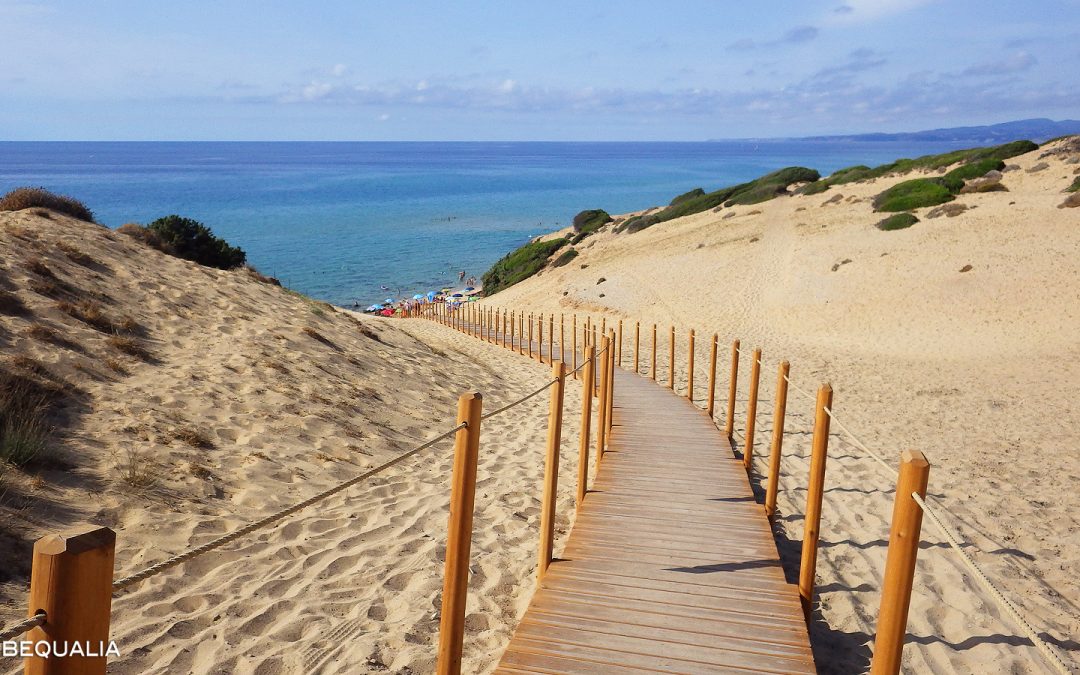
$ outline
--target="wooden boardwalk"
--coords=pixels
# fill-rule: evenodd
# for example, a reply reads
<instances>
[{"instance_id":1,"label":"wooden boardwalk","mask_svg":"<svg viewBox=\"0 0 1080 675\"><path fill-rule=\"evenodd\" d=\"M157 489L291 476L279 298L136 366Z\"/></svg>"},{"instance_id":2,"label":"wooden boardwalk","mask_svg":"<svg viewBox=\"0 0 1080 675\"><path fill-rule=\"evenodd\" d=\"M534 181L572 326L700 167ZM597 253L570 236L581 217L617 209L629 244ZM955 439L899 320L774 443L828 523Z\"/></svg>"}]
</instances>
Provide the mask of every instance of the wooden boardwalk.
<instances>
[{"instance_id":1,"label":"wooden boardwalk","mask_svg":"<svg viewBox=\"0 0 1080 675\"><path fill-rule=\"evenodd\" d=\"M596 479L579 512L562 557L552 564L515 633L496 673L625 673L651 671L694 674L724 672L814 673L815 669L796 586L786 583L763 507L755 502L742 462L734 457L730 444L705 414L661 385L616 368L613 432Z\"/></svg>"}]
</instances>

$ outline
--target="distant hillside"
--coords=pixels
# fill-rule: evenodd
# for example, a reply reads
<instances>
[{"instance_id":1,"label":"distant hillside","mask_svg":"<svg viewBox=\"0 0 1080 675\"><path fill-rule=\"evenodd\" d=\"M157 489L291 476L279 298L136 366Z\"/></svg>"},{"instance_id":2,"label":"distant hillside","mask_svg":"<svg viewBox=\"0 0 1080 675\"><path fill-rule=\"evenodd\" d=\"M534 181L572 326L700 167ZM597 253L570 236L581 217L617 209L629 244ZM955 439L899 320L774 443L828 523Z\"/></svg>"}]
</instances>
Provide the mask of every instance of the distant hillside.
<instances>
[{"instance_id":1,"label":"distant hillside","mask_svg":"<svg viewBox=\"0 0 1080 675\"><path fill-rule=\"evenodd\" d=\"M890 133L872 133L847 135L801 137L797 140L860 142L970 142L974 144L994 144L1019 139L1029 139L1038 143L1065 135L1080 134L1080 120L1066 120L1056 121L1043 118L1004 122L992 125L945 128L910 132ZM794 140L792 139L760 139L764 140Z\"/></svg>"}]
</instances>

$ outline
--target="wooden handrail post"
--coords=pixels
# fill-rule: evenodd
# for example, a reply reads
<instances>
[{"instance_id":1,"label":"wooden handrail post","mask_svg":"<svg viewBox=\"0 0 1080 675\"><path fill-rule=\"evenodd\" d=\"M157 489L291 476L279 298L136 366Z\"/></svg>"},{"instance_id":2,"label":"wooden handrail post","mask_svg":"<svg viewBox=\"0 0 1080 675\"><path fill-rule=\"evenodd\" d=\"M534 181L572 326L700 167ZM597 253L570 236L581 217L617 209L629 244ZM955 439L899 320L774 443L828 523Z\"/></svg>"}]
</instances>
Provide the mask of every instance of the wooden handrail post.
<instances>
[{"instance_id":1,"label":"wooden handrail post","mask_svg":"<svg viewBox=\"0 0 1080 675\"><path fill-rule=\"evenodd\" d=\"M623 332L623 320L619 319L618 326L616 348L616 364L620 369L622 366L622 354Z\"/></svg>"},{"instance_id":2,"label":"wooden handrail post","mask_svg":"<svg viewBox=\"0 0 1080 675\"><path fill-rule=\"evenodd\" d=\"M457 423L468 425L456 432L445 562L444 583L440 621L437 675L460 675L465 620L477 470L482 403L481 393L462 394L458 401Z\"/></svg>"},{"instance_id":3,"label":"wooden handrail post","mask_svg":"<svg viewBox=\"0 0 1080 675\"><path fill-rule=\"evenodd\" d=\"M688 339L688 366L687 397L692 405L694 402L694 380L695 358L695 333L694 329L690 329Z\"/></svg>"},{"instance_id":4,"label":"wooden handrail post","mask_svg":"<svg viewBox=\"0 0 1080 675\"><path fill-rule=\"evenodd\" d=\"M749 399L748 403L743 462L748 473L752 467L756 421L760 374L760 366L762 350L758 348L753 351L752 358Z\"/></svg>"},{"instance_id":5,"label":"wooden handrail post","mask_svg":"<svg viewBox=\"0 0 1080 675\"><path fill-rule=\"evenodd\" d=\"M635 321L634 344L634 372L639 374L640 352L640 321Z\"/></svg>"},{"instance_id":6,"label":"wooden handrail post","mask_svg":"<svg viewBox=\"0 0 1080 675\"><path fill-rule=\"evenodd\" d=\"M534 318L531 312L529 316L528 337L528 356L531 360L533 357L533 351L532 347L533 341L533 334Z\"/></svg>"},{"instance_id":7,"label":"wooden handrail post","mask_svg":"<svg viewBox=\"0 0 1080 675\"><path fill-rule=\"evenodd\" d=\"M657 325L654 323L652 327L652 352L650 372L651 378L654 382L657 380L656 368L657 358Z\"/></svg>"},{"instance_id":8,"label":"wooden handrail post","mask_svg":"<svg viewBox=\"0 0 1080 675\"><path fill-rule=\"evenodd\" d=\"M516 349L515 338L516 312L512 311L510 314L509 329L510 327L510 338L509 347L512 351Z\"/></svg>"},{"instance_id":9,"label":"wooden handrail post","mask_svg":"<svg viewBox=\"0 0 1080 675\"><path fill-rule=\"evenodd\" d=\"M538 362L543 363L543 350L544 338L543 315L542 312L537 318L537 328L538 334L536 359L537 357Z\"/></svg>"},{"instance_id":10,"label":"wooden handrail post","mask_svg":"<svg viewBox=\"0 0 1080 675\"><path fill-rule=\"evenodd\" d=\"M605 433L605 446L609 443L613 421L613 409L614 387L616 360L615 351L612 349L609 355L607 390L605 397L606 403L606 410L605 419L607 427ZM610 331L610 344L614 344L615 335L614 331Z\"/></svg>"},{"instance_id":11,"label":"wooden handrail post","mask_svg":"<svg viewBox=\"0 0 1080 675\"><path fill-rule=\"evenodd\" d=\"M827 383L820 387L817 395L809 478L807 490L807 503L804 519L804 533L802 542L799 583L799 590L804 616L808 623L812 612L812 606L815 583L817 552L826 463L830 418L824 409L832 407L832 387Z\"/></svg>"},{"instance_id":12,"label":"wooden handrail post","mask_svg":"<svg viewBox=\"0 0 1080 675\"><path fill-rule=\"evenodd\" d=\"M776 510L776 505L785 420L788 385L788 378L790 366L788 361L783 361L779 367L775 396L772 439L770 452L769 469L765 501L765 511L768 518L772 519Z\"/></svg>"},{"instance_id":13,"label":"wooden handrail post","mask_svg":"<svg viewBox=\"0 0 1080 675\"><path fill-rule=\"evenodd\" d=\"M565 379L566 366L560 361L554 361L552 375L555 381L551 389L543 495L541 510L539 557L537 579L538 586L543 579L552 560L554 540L554 525L558 483Z\"/></svg>"},{"instance_id":14,"label":"wooden handrail post","mask_svg":"<svg viewBox=\"0 0 1080 675\"><path fill-rule=\"evenodd\" d=\"M26 659L23 671L28 675L43 675L72 673L94 675L106 673L106 647L109 643L109 635L116 534L110 528L91 525L85 525L40 538L34 545L29 603L29 617L43 610L46 614L46 623L27 632L23 639L33 643L46 642L59 646L80 643L84 651L89 646L94 650L95 656L69 656L44 658L36 655Z\"/></svg>"},{"instance_id":15,"label":"wooden handrail post","mask_svg":"<svg viewBox=\"0 0 1080 675\"><path fill-rule=\"evenodd\" d=\"M598 421L596 437L596 454L597 468L602 459L605 448L607 426L606 422L607 404L605 397L607 391L608 365L608 350L610 346L608 339L605 335L601 344L601 373L598 399Z\"/></svg>"},{"instance_id":16,"label":"wooden handrail post","mask_svg":"<svg viewBox=\"0 0 1080 675\"><path fill-rule=\"evenodd\" d=\"M565 327L564 314L560 312L560 328L559 335L560 333L559 345L560 349L559 353L561 362L566 363L565 342Z\"/></svg>"},{"instance_id":17,"label":"wooden handrail post","mask_svg":"<svg viewBox=\"0 0 1080 675\"><path fill-rule=\"evenodd\" d=\"M577 318L575 313L572 317L572 370L574 373L575 380L579 379L578 370L577 332Z\"/></svg>"},{"instance_id":18,"label":"wooden handrail post","mask_svg":"<svg viewBox=\"0 0 1080 675\"><path fill-rule=\"evenodd\" d=\"M707 399L707 413L710 419L713 418L715 407L715 390L716 368L718 344L718 335L714 333L712 337L710 351L709 384L709 389Z\"/></svg>"},{"instance_id":19,"label":"wooden handrail post","mask_svg":"<svg viewBox=\"0 0 1080 675\"><path fill-rule=\"evenodd\" d=\"M583 387L582 401L581 426L576 507L580 508L586 495L587 487L591 419L593 396L592 386L587 385ZM583 373L583 379L587 383L595 378L595 348L589 345L585 351Z\"/></svg>"},{"instance_id":20,"label":"wooden handrail post","mask_svg":"<svg viewBox=\"0 0 1080 675\"><path fill-rule=\"evenodd\" d=\"M603 316L602 319L601 323L600 334L605 335L607 335L606 320L606 316Z\"/></svg>"},{"instance_id":21,"label":"wooden handrail post","mask_svg":"<svg viewBox=\"0 0 1080 675\"><path fill-rule=\"evenodd\" d=\"M725 428L726 435L729 439L733 438L735 405L737 390L737 384L740 350L740 340L734 340L732 348L731 373L730 374L729 395Z\"/></svg>"},{"instance_id":22,"label":"wooden handrail post","mask_svg":"<svg viewBox=\"0 0 1080 675\"><path fill-rule=\"evenodd\" d=\"M670 328L669 347L669 389L674 391L675 371L675 328L673 324Z\"/></svg>"},{"instance_id":23,"label":"wooden handrail post","mask_svg":"<svg viewBox=\"0 0 1080 675\"><path fill-rule=\"evenodd\" d=\"M916 493L925 499L930 464L920 451L904 451L901 455L899 475L897 483L887 556L882 586L882 591L871 671L871 675L895 675L899 673L906 629L915 568L920 539L923 510L911 495Z\"/></svg>"},{"instance_id":24,"label":"wooden handrail post","mask_svg":"<svg viewBox=\"0 0 1080 675\"><path fill-rule=\"evenodd\" d=\"M554 360L554 314L549 315L548 332L548 365L552 365Z\"/></svg>"}]
</instances>

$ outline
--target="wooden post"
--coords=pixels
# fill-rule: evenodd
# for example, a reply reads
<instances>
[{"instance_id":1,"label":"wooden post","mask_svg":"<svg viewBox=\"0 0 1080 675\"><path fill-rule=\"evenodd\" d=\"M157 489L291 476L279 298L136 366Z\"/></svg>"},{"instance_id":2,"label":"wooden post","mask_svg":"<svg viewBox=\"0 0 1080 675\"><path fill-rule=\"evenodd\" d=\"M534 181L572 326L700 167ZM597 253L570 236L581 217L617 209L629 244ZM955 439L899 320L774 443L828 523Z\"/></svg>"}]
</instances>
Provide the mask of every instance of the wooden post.
<instances>
[{"instance_id":1,"label":"wooden post","mask_svg":"<svg viewBox=\"0 0 1080 675\"><path fill-rule=\"evenodd\" d=\"M593 391L591 386L586 385L583 389L582 400L581 426L576 507L580 508L586 495L587 487L591 415L592 411ZM584 382L588 383L595 378L595 348L589 345L586 349L583 373Z\"/></svg>"},{"instance_id":2,"label":"wooden post","mask_svg":"<svg viewBox=\"0 0 1080 675\"><path fill-rule=\"evenodd\" d=\"M906 629L914 574L920 538L923 510L912 497L913 492L925 499L930 465L920 451L904 451L901 455L900 471L897 483L887 556L882 586L882 591L871 671L871 675L895 675L899 673Z\"/></svg>"},{"instance_id":3,"label":"wooden post","mask_svg":"<svg viewBox=\"0 0 1080 675\"><path fill-rule=\"evenodd\" d=\"M560 312L560 338L559 342L560 350L560 361L566 364L565 343L565 327L564 314Z\"/></svg>"},{"instance_id":4,"label":"wooden post","mask_svg":"<svg viewBox=\"0 0 1080 675\"><path fill-rule=\"evenodd\" d=\"M743 463L748 473L752 467L756 421L756 413L759 389L761 348L753 350L752 358L749 399L748 404Z\"/></svg>"},{"instance_id":5,"label":"wooden post","mask_svg":"<svg viewBox=\"0 0 1080 675\"><path fill-rule=\"evenodd\" d=\"M531 312L529 316L528 337L528 356L531 360L533 357L533 351L532 347L533 341L533 332L534 318Z\"/></svg>"},{"instance_id":6,"label":"wooden post","mask_svg":"<svg viewBox=\"0 0 1080 675\"><path fill-rule=\"evenodd\" d=\"M543 351L544 337L543 316L542 312L537 318L537 328L538 332L537 347L537 352L536 357L539 363L543 363Z\"/></svg>"},{"instance_id":7,"label":"wooden post","mask_svg":"<svg viewBox=\"0 0 1080 675\"><path fill-rule=\"evenodd\" d=\"M607 427L605 433L605 446L609 443L613 421L613 409L614 387L615 372L616 362L615 351L611 350L608 355L609 360L607 390L605 397L606 403L606 410L605 419ZM611 330L610 335L610 344L614 345L615 332Z\"/></svg>"},{"instance_id":8,"label":"wooden post","mask_svg":"<svg viewBox=\"0 0 1080 675\"><path fill-rule=\"evenodd\" d=\"M779 367L775 397L772 439L770 452L769 469L765 501L765 509L767 517L772 519L776 510L776 505L785 420L788 385L787 381L790 369L789 362L783 361Z\"/></svg>"},{"instance_id":9,"label":"wooden post","mask_svg":"<svg viewBox=\"0 0 1080 675\"><path fill-rule=\"evenodd\" d=\"M655 322L652 327L652 354L650 372L651 378L653 381L657 380L656 368L657 358L657 327Z\"/></svg>"},{"instance_id":10,"label":"wooden post","mask_svg":"<svg viewBox=\"0 0 1080 675\"><path fill-rule=\"evenodd\" d=\"M468 425L456 432L444 577L444 585L440 620L437 671L439 675L460 675L470 559L482 402L481 393L463 394L458 401L457 423Z\"/></svg>"},{"instance_id":11,"label":"wooden post","mask_svg":"<svg viewBox=\"0 0 1080 675\"><path fill-rule=\"evenodd\" d=\"M565 377L565 365L560 361L554 361L552 373L556 383L551 387L543 496L541 512L539 557L537 579L538 586L542 580L552 560L554 537L554 525L558 483Z\"/></svg>"},{"instance_id":12,"label":"wooden post","mask_svg":"<svg viewBox=\"0 0 1080 675\"><path fill-rule=\"evenodd\" d=\"M673 324L670 329L669 346L669 389L674 390L675 370L675 329Z\"/></svg>"},{"instance_id":13,"label":"wooden post","mask_svg":"<svg viewBox=\"0 0 1080 675\"><path fill-rule=\"evenodd\" d=\"M552 313L549 317L548 330L548 365L552 365L554 360L554 316Z\"/></svg>"},{"instance_id":14,"label":"wooden post","mask_svg":"<svg viewBox=\"0 0 1080 675\"><path fill-rule=\"evenodd\" d=\"M577 323L576 312L572 317L572 369L576 381L579 377L577 371L578 365L577 336Z\"/></svg>"},{"instance_id":15,"label":"wooden post","mask_svg":"<svg viewBox=\"0 0 1080 675\"><path fill-rule=\"evenodd\" d=\"M602 317L600 332L601 335L607 335L606 322L606 316Z\"/></svg>"},{"instance_id":16,"label":"wooden post","mask_svg":"<svg viewBox=\"0 0 1080 675\"><path fill-rule=\"evenodd\" d=\"M601 347L601 371L598 406L598 425L596 437L596 459L598 469L605 449L607 424L606 423L607 403L604 396L607 391L608 365L608 350L610 346L608 338L604 335Z\"/></svg>"},{"instance_id":17,"label":"wooden post","mask_svg":"<svg viewBox=\"0 0 1080 675\"><path fill-rule=\"evenodd\" d=\"M707 399L707 413L710 419L713 418L715 407L715 388L716 368L718 345L718 335L714 333L712 337L710 351L709 382L709 389Z\"/></svg>"},{"instance_id":18,"label":"wooden post","mask_svg":"<svg viewBox=\"0 0 1080 675\"><path fill-rule=\"evenodd\" d=\"M46 642L59 646L80 643L83 649L90 646L98 656L72 656L44 658L35 655L26 659L23 671L28 675L65 674L105 674L107 656L103 653L109 642L109 635L116 533L107 527L85 525L41 538L34 544L29 605L29 617L42 610L47 614L46 623L27 632L23 639L33 643Z\"/></svg>"},{"instance_id":19,"label":"wooden post","mask_svg":"<svg viewBox=\"0 0 1080 675\"><path fill-rule=\"evenodd\" d=\"M634 344L634 372L639 374L640 353L639 355L640 347L640 321L635 321Z\"/></svg>"},{"instance_id":20,"label":"wooden post","mask_svg":"<svg viewBox=\"0 0 1080 675\"><path fill-rule=\"evenodd\" d=\"M804 519L804 532L802 544L799 583L799 590L804 616L808 623L812 612L812 605L815 583L817 551L822 501L823 497L830 418L824 409L832 407L832 387L827 383L820 387L817 396L807 496L807 503Z\"/></svg>"},{"instance_id":21,"label":"wooden post","mask_svg":"<svg viewBox=\"0 0 1080 675\"><path fill-rule=\"evenodd\" d=\"M687 397L692 405L694 402L694 380L695 358L695 332L692 328L689 333L688 352L688 379L687 388L688 386Z\"/></svg>"},{"instance_id":22,"label":"wooden post","mask_svg":"<svg viewBox=\"0 0 1080 675\"><path fill-rule=\"evenodd\" d=\"M510 336L509 348L512 350L516 350L515 335L516 314L513 310L510 315Z\"/></svg>"},{"instance_id":23,"label":"wooden post","mask_svg":"<svg viewBox=\"0 0 1080 675\"><path fill-rule=\"evenodd\" d=\"M616 364L620 369L622 366L622 354L623 332L623 320L619 319L618 326L616 348Z\"/></svg>"},{"instance_id":24,"label":"wooden post","mask_svg":"<svg viewBox=\"0 0 1080 675\"><path fill-rule=\"evenodd\" d=\"M735 404L737 389L737 382L740 351L740 340L734 340L732 348L732 357L729 390L729 396L725 429L725 433L730 440L733 437Z\"/></svg>"},{"instance_id":25,"label":"wooden post","mask_svg":"<svg viewBox=\"0 0 1080 675\"><path fill-rule=\"evenodd\" d=\"M507 348L507 312L503 309L502 316L502 336L501 341L503 348ZM512 327L512 321L511 324Z\"/></svg>"}]
</instances>

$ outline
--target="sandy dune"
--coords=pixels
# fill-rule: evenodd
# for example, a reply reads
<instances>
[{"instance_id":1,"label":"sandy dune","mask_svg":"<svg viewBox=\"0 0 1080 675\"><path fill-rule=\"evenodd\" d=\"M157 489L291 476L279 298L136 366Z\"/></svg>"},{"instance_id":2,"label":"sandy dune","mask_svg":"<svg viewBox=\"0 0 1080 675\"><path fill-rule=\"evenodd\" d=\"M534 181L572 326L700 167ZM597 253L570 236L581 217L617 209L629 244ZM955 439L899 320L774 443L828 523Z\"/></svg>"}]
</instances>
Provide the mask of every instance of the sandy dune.
<instances>
[{"instance_id":1,"label":"sandy dune","mask_svg":"<svg viewBox=\"0 0 1080 675\"><path fill-rule=\"evenodd\" d=\"M548 368L428 322L358 319L239 273L218 272L162 255L97 226L20 211L0 215L0 284L25 303L25 314L0 314L1 366L12 371L35 370L44 378L78 389L55 418L61 463L5 471L3 489L4 567L8 572L0 625L23 614L30 543L41 534L83 521L109 525L118 531L118 578L309 496L452 427L459 393L481 390L488 410L529 392L550 378ZM447 441L380 476L294 516L281 524L160 575L122 594L114 601L113 635L122 653L110 673L185 672L430 672L437 639L452 443ZM546 398L541 396L484 423L466 649L466 671L483 672L493 666L531 595L536 556L539 490L546 431ZM35 261L46 266L60 292L96 301L113 320L132 319L150 356L144 360L118 352L105 334L58 310L55 299L30 290L46 281ZM576 468L577 426L567 425L558 529L567 530ZM580 386L569 386L566 410L580 410ZM30 328L37 322L61 337L50 341ZM7 660L0 669L18 671L18 664Z\"/></svg>"},{"instance_id":2,"label":"sandy dune","mask_svg":"<svg viewBox=\"0 0 1080 675\"><path fill-rule=\"evenodd\" d=\"M757 457L767 451L777 363L789 359L794 383L810 393L821 381L833 383L836 416L868 445L895 463L902 448L919 448L931 459L930 492L945 507L972 555L1054 645L1080 662L1080 507L1079 412L1073 402L1080 379L1080 209L1057 209L1080 164L1076 155L1042 157L1042 150L1011 160L1020 166L1004 174L1008 192L961 195L956 201L969 209L955 217L926 218L904 231L880 232L868 200L899 178L835 187L824 193L699 214L631 234L605 232L586 240L572 264L545 272L491 298L490 305L624 320L627 364L632 357L633 321L642 320L642 348L648 360L652 322L660 324L660 380L667 381L668 326L677 325L677 388L685 391L686 331L697 329L697 400L703 406L710 334L720 335L720 398L725 397L731 339L741 338L746 351L740 372L738 430L744 427L750 349L764 348ZM893 498L893 478L833 426L819 563L820 609L811 629L820 668L826 672L850 672L869 658ZM1042 658L973 580L930 522L926 522L904 661L910 672L1044 673ZM791 393L781 496L781 545L797 563L813 402Z\"/></svg>"}]
</instances>

